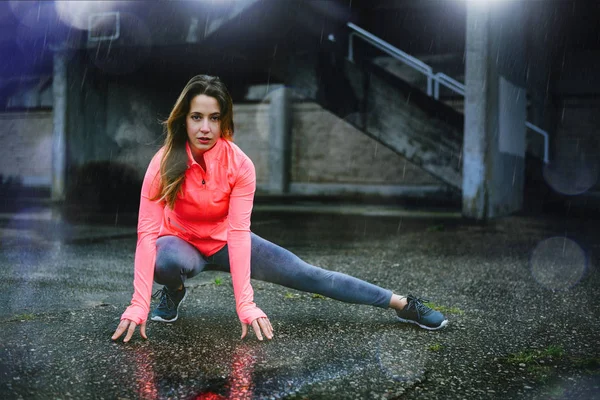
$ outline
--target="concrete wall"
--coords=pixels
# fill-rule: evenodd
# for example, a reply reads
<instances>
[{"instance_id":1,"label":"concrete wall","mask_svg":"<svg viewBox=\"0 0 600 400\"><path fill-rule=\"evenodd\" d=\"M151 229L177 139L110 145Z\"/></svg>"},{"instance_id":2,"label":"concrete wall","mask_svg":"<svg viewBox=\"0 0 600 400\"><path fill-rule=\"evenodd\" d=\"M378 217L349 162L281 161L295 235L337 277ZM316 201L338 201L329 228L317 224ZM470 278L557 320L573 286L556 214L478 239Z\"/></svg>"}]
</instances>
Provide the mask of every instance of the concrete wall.
<instances>
[{"instance_id":1,"label":"concrete wall","mask_svg":"<svg viewBox=\"0 0 600 400\"><path fill-rule=\"evenodd\" d=\"M143 79L134 77L111 77L92 67L84 67L86 54L81 54L81 62L71 62L69 70L68 137L68 162L71 172L70 180L77 179L91 185L95 172L89 169L90 165L106 162L125 169L128 180L134 175L141 179L151 157L163 142L161 121L167 117L178 93L168 93L166 88L174 85L145 85ZM320 194L345 193L399 194L404 186L423 186L445 187L441 182L314 103L293 102L291 176L290 193ZM269 192L269 112L271 106L268 95L263 101L256 103L234 103L235 141L253 161L256 167L259 192ZM106 164L99 164L102 169Z\"/></svg>"},{"instance_id":2,"label":"concrete wall","mask_svg":"<svg viewBox=\"0 0 600 400\"><path fill-rule=\"evenodd\" d=\"M257 177L257 184L259 187L268 185L269 179L268 155L269 151L269 112L270 104L267 102L252 104L234 104L234 122L235 128L234 141L251 159L255 166Z\"/></svg>"},{"instance_id":3,"label":"concrete wall","mask_svg":"<svg viewBox=\"0 0 600 400\"><path fill-rule=\"evenodd\" d=\"M525 89L515 85L500 76L498 88L498 113L497 128L497 139L490 143L494 150L492 154L491 170L489 176L493 177L489 187L490 207L490 217L507 215L523 207L523 193L525 174L526 128L524 124L526 115L526 96Z\"/></svg>"},{"instance_id":4,"label":"concrete wall","mask_svg":"<svg viewBox=\"0 0 600 400\"><path fill-rule=\"evenodd\" d=\"M73 55L67 67L67 108L66 112L67 118L66 124L67 138L67 167L71 169L80 167L89 162L104 160L108 160L112 150L116 147L106 138L107 100L106 95L108 83L106 79L98 70L91 66L87 66L87 55L81 52ZM118 98L110 100L118 101Z\"/></svg>"},{"instance_id":5,"label":"concrete wall","mask_svg":"<svg viewBox=\"0 0 600 400\"><path fill-rule=\"evenodd\" d=\"M296 102L293 106L292 131L292 151L290 192L300 194L332 194L355 193L400 194L400 187L443 186L440 181L426 172L367 136L348 123L312 102ZM269 102L234 105L235 141L253 161L256 168L259 191L266 191L269 180L268 155L269 148Z\"/></svg>"},{"instance_id":6,"label":"concrete wall","mask_svg":"<svg viewBox=\"0 0 600 400\"><path fill-rule=\"evenodd\" d=\"M166 84L157 83L149 86L140 73L136 76L111 76L88 64L88 53L82 52L72 55L68 67L67 151L68 183L72 189L84 187L86 194L81 197L82 204L96 201L98 194L107 190L104 186L113 184L110 180L123 178L122 186L129 187L132 179L141 179L151 157L163 142L160 121L166 118L177 94L165 92ZM446 187L440 181L314 103L295 102L293 106L291 193L306 194L340 194L420 195ZM256 166L259 191L267 192L269 179L269 96L261 103L238 103L234 105L236 132L235 141L252 159ZM50 135L52 131L52 119L49 115L47 128ZM109 189L121 193L118 182Z\"/></svg>"},{"instance_id":7,"label":"concrete wall","mask_svg":"<svg viewBox=\"0 0 600 400\"><path fill-rule=\"evenodd\" d=\"M360 185L391 186L440 185L440 181L365 135L348 123L338 118L315 103L299 103L293 104L293 124L291 184L350 184L346 191L361 192ZM107 102L106 121L98 125L106 129L94 131L99 137L93 142L103 144L93 152L88 153L95 161L104 159L128 165L135 169L141 178L150 159L162 142L162 128L159 124L159 115L166 115L166 110L158 111L158 105L149 101L148 94L136 88L108 83L107 92L111 101ZM258 187L265 189L269 179L268 157L269 153L269 113L270 103L234 104L235 142L255 163ZM331 192L324 187L324 191Z\"/></svg>"},{"instance_id":8,"label":"concrete wall","mask_svg":"<svg viewBox=\"0 0 600 400\"><path fill-rule=\"evenodd\" d=\"M130 77L124 78L110 78L93 67L82 67L83 63L71 62L69 68L68 117L68 166L73 170L92 162L105 161L127 165L137 172L141 179L151 157L163 142L161 121L167 118L174 98L165 95L159 87L141 84Z\"/></svg>"},{"instance_id":9,"label":"concrete wall","mask_svg":"<svg viewBox=\"0 0 600 400\"><path fill-rule=\"evenodd\" d=\"M112 144L109 159L115 162L130 165L139 173L139 177L142 178L150 160L155 153L163 144L162 126L160 122L168 117L168 113L160 109L160 105L149 90L140 91L140 89L132 86L126 86L115 83L109 83L106 96L111 100L107 102L106 139Z\"/></svg>"},{"instance_id":10,"label":"concrete wall","mask_svg":"<svg viewBox=\"0 0 600 400\"><path fill-rule=\"evenodd\" d=\"M10 177L16 178L25 186L49 187L51 182L52 115L52 111L32 111L28 112L10 112L0 113L0 174L5 179Z\"/></svg>"},{"instance_id":11,"label":"concrete wall","mask_svg":"<svg viewBox=\"0 0 600 400\"><path fill-rule=\"evenodd\" d=\"M66 201L84 210L90 209L107 211L137 211L142 178L149 161L162 142L160 120L166 118L173 97L165 94L158 83L150 85L144 79L144 74L117 76L107 74L87 62L87 54L81 52L74 55L67 68L67 156Z\"/></svg>"},{"instance_id":12,"label":"concrete wall","mask_svg":"<svg viewBox=\"0 0 600 400\"><path fill-rule=\"evenodd\" d=\"M379 185L417 185L440 184L440 181L356 129L349 123L335 116L314 103L299 103L294 106L293 125L292 181L306 183L339 183Z\"/></svg>"}]
</instances>

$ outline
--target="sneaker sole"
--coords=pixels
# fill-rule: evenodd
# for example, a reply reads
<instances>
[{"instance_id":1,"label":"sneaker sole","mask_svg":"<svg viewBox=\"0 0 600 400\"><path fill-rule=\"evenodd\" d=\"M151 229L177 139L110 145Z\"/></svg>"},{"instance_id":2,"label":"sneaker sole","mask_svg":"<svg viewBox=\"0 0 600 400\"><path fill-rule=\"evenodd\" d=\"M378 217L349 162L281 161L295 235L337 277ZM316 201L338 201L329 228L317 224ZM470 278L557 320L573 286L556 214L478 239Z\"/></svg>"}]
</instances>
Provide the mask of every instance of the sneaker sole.
<instances>
[{"instance_id":1,"label":"sneaker sole","mask_svg":"<svg viewBox=\"0 0 600 400\"><path fill-rule=\"evenodd\" d=\"M176 315L174 319L168 320L164 319L159 316L155 316L151 317L152 322L153 321L169 323L174 322L178 319L178 312L179 308L186 298L188 293L187 289L186 292L184 295L184 296L179 303L178 308L177 306Z\"/></svg>"},{"instance_id":2,"label":"sneaker sole","mask_svg":"<svg viewBox=\"0 0 600 400\"><path fill-rule=\"evenodd\" d=\"M438 330L443 328L447 325L448 321L449 320L444 320L439 326L435 327L431 327L418 323L417 321L404 319L399 317L396 317L400 322L409 323L415 324L424 329L429 330Z\"/></svg>"}]
</instances>

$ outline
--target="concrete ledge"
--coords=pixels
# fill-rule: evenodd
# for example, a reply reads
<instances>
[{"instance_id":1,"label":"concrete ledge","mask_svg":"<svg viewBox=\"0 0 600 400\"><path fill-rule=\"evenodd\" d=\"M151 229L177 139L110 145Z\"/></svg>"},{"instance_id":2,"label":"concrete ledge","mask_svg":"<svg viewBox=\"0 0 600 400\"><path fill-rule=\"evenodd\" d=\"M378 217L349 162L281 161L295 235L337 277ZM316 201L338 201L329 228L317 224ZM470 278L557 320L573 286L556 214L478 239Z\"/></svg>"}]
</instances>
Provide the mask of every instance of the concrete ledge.
<instances>
[{"instance_id":1,"label":"concrete ledge","mask_svg":"<svg viewBox=\"0 0 600 400\"><path fill-rule=\"evenodd\" d=\"M358 199L360 203L388 204L407 203L416 201L449 206L460 203L461 198L459 193L447 186L441 185L374 185L339 183L292 183L289 188L289 192L281 195L271 193L267 184L257 184L257 197L259 201L267 199L278 199L288 204L289 200L302 200L309 199L319 201L340 203L341 202L356 202Z\"/></svg>"},{"instance_id":2,"label":"concrete ledge","mask_svg":"<svg viewBox=\"0 0 600 400\"><path fill-rule=\"evenodd\" d=\"M342 183L338 184L290 183L290 193L294 194L309 195L330 195L361 194L387 196L399 196L422 197L433 196L442 194L447 195L450 191L447 186L437 185L400 186L378 185L352 184Z\"/></svg>"},{"instance_id":3,"label":"concrete ledge","mask_svg":"<svg viewBox=\"0 0 600 400\"><path fill-rule=\"evenodd\" d=\"M395 217L418 218L437 218L460 219L462 218L460 211L442 210L417 210L395 206L375 205L341 204L293 204L289 205L279 204L259 204L253 207L253 211L259 213L270 212L299 214L327 214L378 217ZM260 221L259 223L253 225L261 225Z\"/></svg>"}]
</instances>

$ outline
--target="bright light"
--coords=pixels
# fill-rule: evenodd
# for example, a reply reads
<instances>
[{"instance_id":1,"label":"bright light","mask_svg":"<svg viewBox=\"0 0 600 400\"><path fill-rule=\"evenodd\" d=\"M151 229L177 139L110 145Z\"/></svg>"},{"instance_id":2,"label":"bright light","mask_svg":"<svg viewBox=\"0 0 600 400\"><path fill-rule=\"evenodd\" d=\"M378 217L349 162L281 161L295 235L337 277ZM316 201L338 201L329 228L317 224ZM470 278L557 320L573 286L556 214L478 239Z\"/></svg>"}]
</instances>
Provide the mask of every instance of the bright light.
<instances>
[{"instance_id":1,"label":"bright light","mask_svg":"<svg viewBox=\"0 0 600 400\"><path fill-rule=\"evenodd\" d=\"M510 0L464 0L468 3L482 4L486 4L497 3L508 1L512 1Z\"/></svg>"},{"instance_id":2,"label":"bright light","mask_svg":"<svg viewBox=\"0 0 600 400\"><path fill-rule=\"evenodd\" d=\"M88 18L90 14L95 13L110 11L112 10L116 3L112 1L67 1L61 0L55 2L56 11L62 22L75 28L83 30L88 29Z\"/></svg>"}]
</instances>

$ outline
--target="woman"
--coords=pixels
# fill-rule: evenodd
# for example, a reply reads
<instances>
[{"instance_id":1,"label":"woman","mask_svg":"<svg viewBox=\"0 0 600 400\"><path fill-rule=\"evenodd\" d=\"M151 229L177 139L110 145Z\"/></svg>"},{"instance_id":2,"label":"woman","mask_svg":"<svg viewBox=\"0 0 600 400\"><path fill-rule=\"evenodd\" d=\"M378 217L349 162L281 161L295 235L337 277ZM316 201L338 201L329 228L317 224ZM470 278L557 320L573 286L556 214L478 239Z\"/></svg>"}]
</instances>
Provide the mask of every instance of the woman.
<instances>
[{"instance_id":1,"label":"woman","mask_svg":"<svg viewBox=\"0 0 600 400\"><path fill-rule=\"evenodd\" d=\"M232 141L234 129L231 98L224 84L216 77L200 75L191 79L181 93L167 121L165 144L151 160L143 182L138 224L138 239L135 257L134 292L131 304L124 313L112 339L116 339L126 332L124 342L128 342L139 324L141 336L146 339L146 325L153 281L163 285L159 304L152 314L153 321L172 322L178 318L178 309L187 294L184 282L205 269L231 272L237 313L241 323L243 340L251 326L259 340L273 339L273 328L265 313L254 304L250 278L276 283L294 289L316 293L342 301L395 309L399 319L432 330L443 328L447 322L442 314L425 306L420 298L395 295L390 291L344 274L329 271L307 264L292 253L250 232L250 220L256 183L253 163Z\"/></svg>"}]
</instances>

